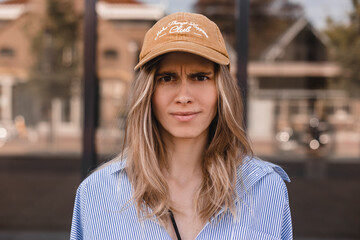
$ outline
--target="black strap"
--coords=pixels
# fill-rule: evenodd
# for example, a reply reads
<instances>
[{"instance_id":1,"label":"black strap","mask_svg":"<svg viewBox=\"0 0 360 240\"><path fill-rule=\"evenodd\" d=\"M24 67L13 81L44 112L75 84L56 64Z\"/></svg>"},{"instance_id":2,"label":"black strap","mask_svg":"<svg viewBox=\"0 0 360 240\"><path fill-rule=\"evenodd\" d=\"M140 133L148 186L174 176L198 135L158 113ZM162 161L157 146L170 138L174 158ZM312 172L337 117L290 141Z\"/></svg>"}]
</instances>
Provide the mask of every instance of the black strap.
<instances>
[{"instance_id":1,"label":"black strap","mask_svg":"<svg viewBox=\"0 0 360 240\"><path fill-rule=\"evenodd\" d=\"M172 223L173 226L178 240L181 240L181 237L179 232L177 226L174 216L171 210L169 210L170 216Z\"/></svg>"}]
</instances>

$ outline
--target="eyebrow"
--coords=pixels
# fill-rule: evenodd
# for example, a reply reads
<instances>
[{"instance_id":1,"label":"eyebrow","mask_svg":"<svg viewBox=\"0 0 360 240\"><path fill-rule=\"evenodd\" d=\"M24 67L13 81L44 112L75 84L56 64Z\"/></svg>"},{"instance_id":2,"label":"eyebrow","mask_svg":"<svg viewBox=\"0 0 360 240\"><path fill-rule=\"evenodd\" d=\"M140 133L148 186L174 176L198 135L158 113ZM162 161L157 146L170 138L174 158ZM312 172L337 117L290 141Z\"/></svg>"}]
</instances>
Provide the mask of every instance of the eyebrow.
<instances>
[{"instance_id":1,"label":"eyebrow","mask_svg":"<svg viewBox=\"0 0 360 240\"><path fill-rule=\"evenodd\" d=\"M156 73L156 76L177 76L179 75L175 72L159 72L161 73ZM199 75L211 75L214 73L212 72L197 72L193 73L187 75L190 77L195 77Z\"/></svg>"},{"instance_id":2,"label":"eyebrow","mask_svg":"<svg viewBox=\"0 0 360 240\"><path fill-rule=\"evenodd\" d=\"M159 72L161 73L156 73L156 76L177 76L177 73L173 72Z\"/></svg>"},{"instance_id":3,"label":"eyebrow","mask_svg":"<svg viewBox=\"0 0 360 240\"><path fill-rule=\"evenodd\" d=\"M214 73L212 72L197 72L195 73L190 74L187 76L191 77L195 77L201 75L211 75Z\"/></svg>"}]
</instances>

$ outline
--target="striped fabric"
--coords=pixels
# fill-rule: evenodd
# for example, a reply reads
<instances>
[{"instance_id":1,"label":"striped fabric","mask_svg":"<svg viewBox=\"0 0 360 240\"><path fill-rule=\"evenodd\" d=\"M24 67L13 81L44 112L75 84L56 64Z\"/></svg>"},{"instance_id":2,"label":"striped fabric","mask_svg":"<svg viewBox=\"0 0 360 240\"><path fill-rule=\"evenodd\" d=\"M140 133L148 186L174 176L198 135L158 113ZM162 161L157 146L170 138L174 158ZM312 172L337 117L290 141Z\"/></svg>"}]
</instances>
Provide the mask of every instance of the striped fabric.
<instances>
[{"instance_id":1,"label":"striped fabric","mask_svg":"<svg viewBox=\"0 0 360 240\"><path fill-rule=\"evenodd\" d=\"M228 210L221 219L222 210L207 223L197 236L195 240L218 239L270 240L287 239L292 239L292 226L287 189L283 180L290 182L289 178L281 167L255 158L248 158L238 170L239 176L236 186L238 197L236 201L237 215L235 219ZM131 185L124 170L125 162L115 161L100 169L92 174L82 182L77 191L74 208L70 240L77 240L84 239L88 240L157 239L171 240L166 230L154 221L150 220L139 221L136 212L134 205L128 202L131 197Z\"/></svg>"}]
</instances>

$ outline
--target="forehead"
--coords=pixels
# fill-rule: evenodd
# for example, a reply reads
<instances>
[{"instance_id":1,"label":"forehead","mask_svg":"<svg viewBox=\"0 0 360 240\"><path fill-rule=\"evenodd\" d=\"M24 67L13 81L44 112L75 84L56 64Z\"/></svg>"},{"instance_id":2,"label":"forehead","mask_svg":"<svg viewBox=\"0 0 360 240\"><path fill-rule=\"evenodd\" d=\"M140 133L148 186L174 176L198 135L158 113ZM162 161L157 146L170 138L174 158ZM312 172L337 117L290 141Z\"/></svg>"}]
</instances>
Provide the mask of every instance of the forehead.
<instances>
[{"instance_id":1,"label":"forehead","mask_svg":"<svg viewBox=\"0 0 360 240\"><path fill-rule=\"evenodd\" d=\"M161 61L160 62L158 67L158 71L172 70L176 70L176 68L182 67L186 67L192 69L190 70L203 71L208 71L212 70L213 72L215 65L215 63L207 59L197 55L189 53L183 52L171 52L173 53L168 53L163 56Z\"/></svg>"}]
</instances>

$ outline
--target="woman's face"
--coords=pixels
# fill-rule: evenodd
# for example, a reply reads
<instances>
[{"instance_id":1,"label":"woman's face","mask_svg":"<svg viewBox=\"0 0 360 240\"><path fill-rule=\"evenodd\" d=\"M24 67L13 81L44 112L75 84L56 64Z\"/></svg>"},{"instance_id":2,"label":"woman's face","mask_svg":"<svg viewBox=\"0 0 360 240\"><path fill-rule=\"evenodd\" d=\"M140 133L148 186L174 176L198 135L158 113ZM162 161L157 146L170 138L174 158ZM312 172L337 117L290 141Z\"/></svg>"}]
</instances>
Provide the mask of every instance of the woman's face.
<instances>
[{"instance_id":1,"label":"woman's face","mask_svg":"<svg viewBox=\"0 0 360 240\"><path fill-rule=\"evenodd\" d=\"M199 56L193 54L181 52L167 53L159 64L158 69L155 75L156 87L152 99L152 105L155 116L161 125L166 134L174 138L195 138L207 136L209 125L216 115L217 107L217 91L215 81L215 64L211 61Z\"/></svg>"}]
</instances>

